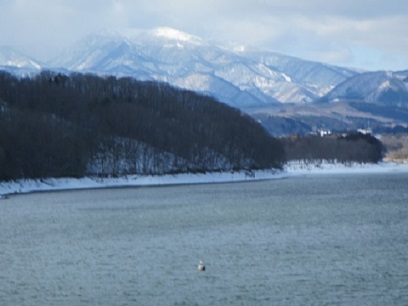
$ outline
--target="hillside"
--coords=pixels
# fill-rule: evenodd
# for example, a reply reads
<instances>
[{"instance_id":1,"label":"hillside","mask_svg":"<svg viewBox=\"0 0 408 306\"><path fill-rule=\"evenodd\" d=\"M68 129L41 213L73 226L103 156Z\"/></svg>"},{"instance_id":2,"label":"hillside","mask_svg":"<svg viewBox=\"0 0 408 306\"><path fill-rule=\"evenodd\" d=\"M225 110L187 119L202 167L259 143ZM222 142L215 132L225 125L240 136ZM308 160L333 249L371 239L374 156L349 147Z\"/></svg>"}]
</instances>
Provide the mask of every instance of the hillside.
<instances>
[{"instance_id":1,"label":"hillside","mask_svg":"<svg viewBox=\"0 0 408 306\"><path fill-rule=\"evenodd\" d=\"M313 102L317 100L333 89L336 85L341 83L349 78L358 74L355 70L312 61L308 61L293 57L271 52L263 51L242 52L242 54L264 65L270 69L276 70L286 75L288 80L287 84L280 84L282 87L274 89L277 93L277 100L284 102L302 102L306 103Z\"/></svg>"},{"instance_id":2,"label":"hillside","mask_svg":"<svg viewBox=\"0 0 408 306\"><path fill-rule=\"evenodd\" d=\"M395 72L380 71L376 72L368 72L357 75L339 84L322 99L323 102L350 101L370 103L391 106L408 106L408 72Z\"/></svg>"},{"instance_id":3,"label":"hillside","mask_svg":"<svg viewBox=\"0 0 408 306\"><path fill-rule=\"evenodd\" d=\"M403 106L398 106L361 102L354 102L341 101L333 103L288 104L278 106L258 108L254 108L248 111L259 122L274 136L282 136L290 134L297 134L302 135L321 132L337 132L356 131L360 129L368 130L375 134L392 133L408 133L408 108Z\"/></svg>"},{"instance_id":4,"label":"hillside","mask_svg":"<svg viewBox=\"0 0 408 306\"><path fill-rule=\"evenodd\" d=\"M162 83L137 81L130 78L101 77L79 74L66 75L49 72L44 72L33 78L18 78L2 71L0 78L0 180L30 178L95 175L110 176L133 174L157 174L186 172L229 171L236 169L280 168L284 161L284 153L280 142L270 136L261 125L240 111L217 102L209 97L177 89Z\"/></svg>"},{"instance_id":5,"label":"hillside","mask_svg":"<svg viewBox=\"0 0 408 306\"><path fill-rule=\"evenodd\" d=\"M387 161L402 163L408 163L408 134L400 134L398 135L382 135L381 140L385 147L387 151L386 155L384 159Z\"/></svg>"}]
</instances>

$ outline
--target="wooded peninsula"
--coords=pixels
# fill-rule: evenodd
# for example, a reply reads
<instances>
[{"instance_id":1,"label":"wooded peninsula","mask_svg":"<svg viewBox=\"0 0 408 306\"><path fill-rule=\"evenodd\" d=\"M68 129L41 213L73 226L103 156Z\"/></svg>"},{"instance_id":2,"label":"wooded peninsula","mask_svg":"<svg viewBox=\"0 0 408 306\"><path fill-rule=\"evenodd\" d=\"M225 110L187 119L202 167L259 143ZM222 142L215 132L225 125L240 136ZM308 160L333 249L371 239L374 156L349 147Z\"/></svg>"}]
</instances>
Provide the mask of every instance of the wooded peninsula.
<instances>
[{"instance_id":1,"label":"wooded peninsula","mask_svg":"<svg viewBox=\"0 0 408 306\"><path fill-rule=\"evenodd\" d=\"M322 159L342 161L377 162L382 159L384 150L380 141L370 135L352 134L323 137L314 136L275 138L270 135L261 124L248 115L239 110L218 102L214 98L193 92L172 87L164 83L137 80L130 78L103 77L89 74L67 74L45 71L33 77L17 77L5 72L0 72L0 180L4 181L25 178L103 176L118 176L130 174L161 174L195 172L250 170L275 168L280 170L287 160L298 159Z\"/></svg>"}]
</instances>

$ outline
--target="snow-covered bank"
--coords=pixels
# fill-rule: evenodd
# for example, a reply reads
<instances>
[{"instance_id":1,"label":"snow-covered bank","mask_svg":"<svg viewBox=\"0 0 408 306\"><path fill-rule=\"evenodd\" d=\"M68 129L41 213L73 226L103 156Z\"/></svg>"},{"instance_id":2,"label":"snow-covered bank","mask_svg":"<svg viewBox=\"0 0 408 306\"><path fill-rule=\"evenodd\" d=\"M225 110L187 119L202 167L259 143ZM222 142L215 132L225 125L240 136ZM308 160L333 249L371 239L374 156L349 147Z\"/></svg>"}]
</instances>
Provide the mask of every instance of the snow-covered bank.
<instances>
[{"instance_id":1,"label":"snow-covered bank","mask_svg":"<svg viewBox=\"0 0 408 306\"><path fill-rule=\"evenodd\" d=\"M399 172L408 172L408 164L387 163L371 164L345 164L321 162L310 163L298 162L291 162L286 164L283 171L266 170L262 171L246 172L221 172L202 174L185 174L154 176L144 176L134 175L118 178L108 178L88 177L79 179L71 178L51 178L36 180L21 180L9 182L0 182L0 199L5 197L6 194L26 193L40 191L71 190L78 189L103 188L114 187L151 186L186 184L215 183L248 181L272 179L302 175L330 174L351 173L376 173Z\"/></svg>"},{"instance_id":2,"label":"snow-covered bank","mask_svg":"<svg viewBox=\"0 0 408 306\"><path fill-rule=\"evenodd\" d=\"M38 191L47 191L66 190L100 188L119 187L156 186L184 184L191 184L214 183L262 180L284 177L284 172L278 172L275 170L264 170L266 171L244 172L218 172L203 174L182 174L172 175L150 176L130 175L125 177L115 178L110 178L88 177L76 179L77 178L51 178L35 180L20 180L9 182L0 182L0 195L35 192Z\"/></svg>"}]
</instances>

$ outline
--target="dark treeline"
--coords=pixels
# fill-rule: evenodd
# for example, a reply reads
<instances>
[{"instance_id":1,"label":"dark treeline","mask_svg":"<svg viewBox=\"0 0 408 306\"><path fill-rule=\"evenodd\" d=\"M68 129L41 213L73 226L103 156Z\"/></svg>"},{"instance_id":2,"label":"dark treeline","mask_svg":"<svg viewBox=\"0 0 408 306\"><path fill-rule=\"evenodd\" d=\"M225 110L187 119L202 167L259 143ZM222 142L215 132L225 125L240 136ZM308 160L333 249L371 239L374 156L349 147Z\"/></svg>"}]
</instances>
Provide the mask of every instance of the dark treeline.
<instances>
[{"instance_id":1,"label":"dark treeline","mask_svg":"<svg viewBox=\"0 0 408 306\"><path fill-rule=\"evenodd\" d=\"M280 168L285 160L283 148L281 142L271 137L258 123L238 110L233 109L210 98L190 91L176 89L163 83L138 81L131 78L100 77L86 74L76 74L66 75L49 72L44 72L32 78L18 78L0 71L0 181L22 178L60 177L65 176L78 177L89 175L157 174L180 172L195 172L243 169Z\"/></svg>"},{"instance_id":2,"label":"dark treeline","mask_svg":"<svg viewBox=\"0 0 408 306\"><path fill-rule=\"evenodd\" d=\"M308 136L299 136L289 137L282 139L285 150L286 156L288 160L303 160L307 161L324 160L342 162L348 162L353 161L363 163L375 163L382 160L385 150L383 144L377 139L371 135L359 133L350 133L345 135L333 135L321 137L312 135Z\"/></svg>"}]
</instances>

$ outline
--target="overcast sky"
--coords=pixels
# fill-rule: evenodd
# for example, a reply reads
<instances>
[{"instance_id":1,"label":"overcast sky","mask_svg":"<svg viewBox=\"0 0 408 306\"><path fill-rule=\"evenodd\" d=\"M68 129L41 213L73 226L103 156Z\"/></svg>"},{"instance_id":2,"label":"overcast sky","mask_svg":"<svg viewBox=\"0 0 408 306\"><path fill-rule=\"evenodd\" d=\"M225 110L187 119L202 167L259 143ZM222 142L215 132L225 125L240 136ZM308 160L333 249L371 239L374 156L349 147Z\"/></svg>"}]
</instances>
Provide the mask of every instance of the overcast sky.
<instances>
[{"instance_id":1,"label":"overcast sky","mask_svg":"<svg viewBox=\"0 0 408 306\"><path fill-rule=\"evenodd\" d=\"M0 0L0 45L7 45L41 60L50 59L63 49L87 34L105 29L131 28L148 29L159 27L172 27L208 39L256 47L308 59L326 62L339 65L374 70L408 70L408 0L208 0Z\"/></svg>"}]
</instances>

